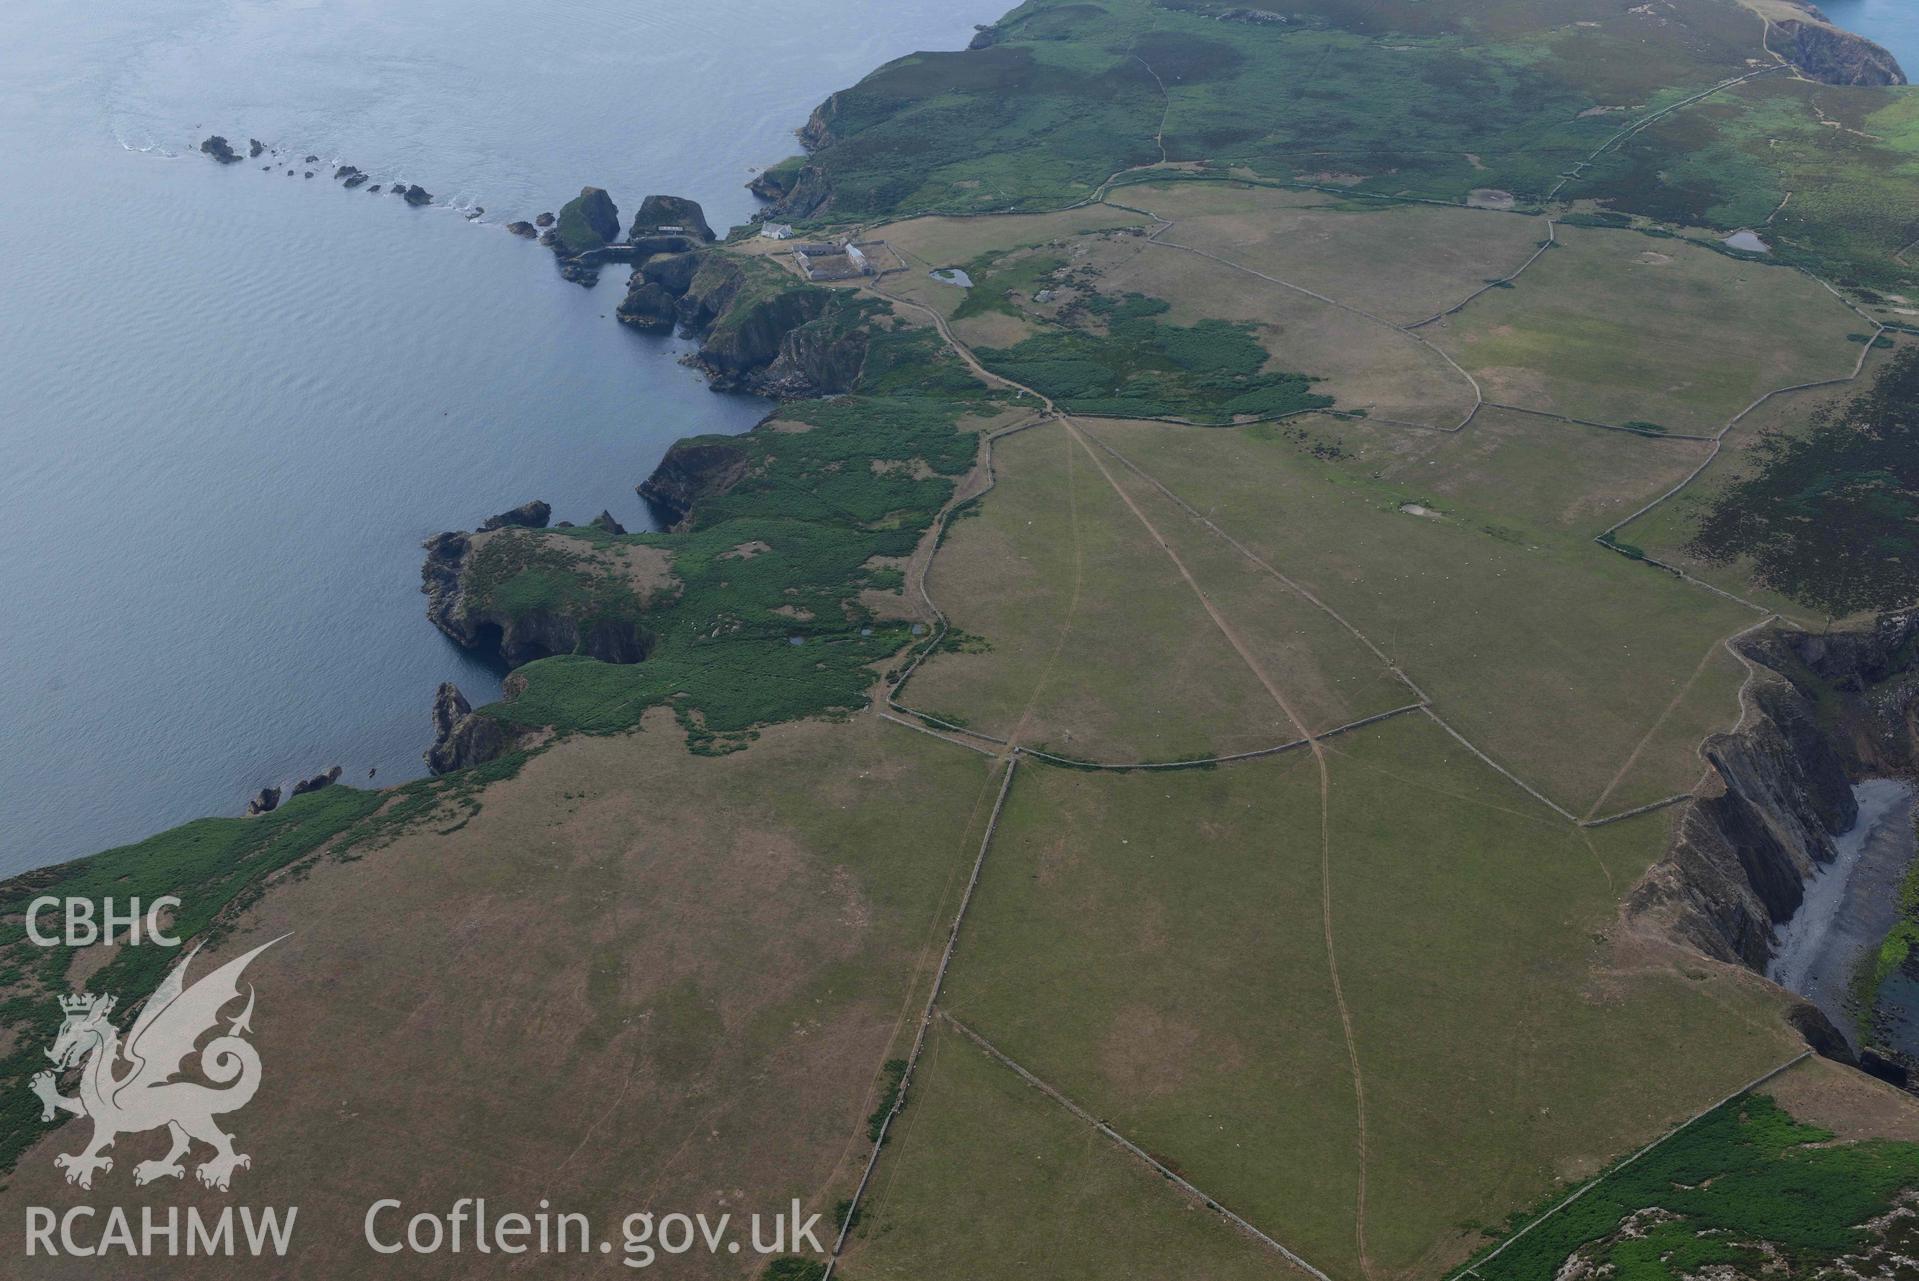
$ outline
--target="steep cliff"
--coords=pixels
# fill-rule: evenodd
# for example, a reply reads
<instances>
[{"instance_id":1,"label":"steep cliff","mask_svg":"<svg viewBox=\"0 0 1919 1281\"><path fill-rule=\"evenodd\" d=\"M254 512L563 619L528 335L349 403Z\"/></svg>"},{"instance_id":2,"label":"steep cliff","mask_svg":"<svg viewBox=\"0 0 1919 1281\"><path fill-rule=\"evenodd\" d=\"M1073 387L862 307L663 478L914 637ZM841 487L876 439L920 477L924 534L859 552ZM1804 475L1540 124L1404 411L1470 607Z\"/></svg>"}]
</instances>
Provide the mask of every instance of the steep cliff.
<instances>
[{"instance_id":1,"label":"steep cliff","mask_svg":"<svg viewBox=\"0 0 1919 1281\"><path fill-rule=\"evenodd\" d=\"M571 256L602 247L620 239L620 225L617 207L602 188L584 186L579 195L562 206L552 230L552 246L557 253Z\"/></svg>"},{"instance_id":2,"label":"steep cliff","mask_svg":"<svg viewBox=\"0 0 1919 1281\"><path fill-rule=\"evenodd\" d=\"M1708 955L1760 969L1770 958L1773 927L1791 917L1803 899L1805 880L1835 854L1832 837L1850 828L1857 813L1849 784L1861 778L1919 767L1919 610L1885 617L1863 630L1818 635L1775 627L1743 642L1742 653L1757 666L1741 729L1709 739L1705 752L1717 776L1717 787L1689 802L1679 817L1675 841L1667 859L1652 869L1628 899L1628 913L1660 927Z\"/></svg>"},{"instance_id":3,"label":"steep cliff","mask_svg":"<svg viewBox=\"0 0 1919 1281\"><path fill-rule=\"evenodd\" d=\"M444 532L426 541L421 591L428 596L427 615L436 627L461 647L496 656L510 668L553 655L578 654L617 664L641 662L654 642L641 620L651 592L635 584L620 565L597 563L591 546L561 534L509 529L476 533Z\"/></svg>"},{"instance_id":4,"label":"steep cliff","mask_svg":"<svg viewBox=\"0 0 1919 1281\"><path fill-rule=\"evenodd\" d=\"M688 198L668 195L650 195L645 197L636 213L630 235L636 241L667 228L689 233L704 241L712 241L717 238L705 218L702 206L698 202Z\"/></svg>"},{"instance_id":5,"label":"steep cliff","mask_svg":"<svg viewBox=\"0 0 1919 1281\"><path fill-rule=\"evenodd\" d=\"M523 727L513 726L473 709L457 685L445 681L439 686L431 713L435 734L434 741L424 754L430 772L439 775L491 761L513 749L525 732Z\"/></svg>"},{"instance_id":6,"label":"steep cliff","mask_svg":"<svg viewBox=\"0 0 1919 1281\"><path fill-rule=\"evenodd\" d=\"M1832 85L1886 86L1907 84L1905 74L1892 54L1872 41L1832 25L1819 10L1807 4L1805 19L1790 18L1771 22L1768 41L1771 48L1812 79Z\"/></svg>"},{"instance_id":7,"label":"steep cliff","mask_svg":"<svg viewBox=\"0 0 1919 1281\"><path fill-rule=\"evenodd\" d=\"M745 477L750 460L746 450L725 438L689 438L675 442L651 475L636 488L662 526L672 529L683 529L697 502L723 494Z\"/></svg>"},{"instance_id":8,"label":"steep cliff","mask_svg":"<svg viewBox=\"0 0 1919 1281\"><path fill-rule=\"evenodd\" d=\"M768 261L709 251L672 253L650 258L630 277L628 293L615 312L621 323L658 332L678 326L704 339L693 361L708 372L716 388L748 390L785 399L850 391L863 368L868 340L857 304L835 291L799 282Z\"/></svg>"}]
</instances>

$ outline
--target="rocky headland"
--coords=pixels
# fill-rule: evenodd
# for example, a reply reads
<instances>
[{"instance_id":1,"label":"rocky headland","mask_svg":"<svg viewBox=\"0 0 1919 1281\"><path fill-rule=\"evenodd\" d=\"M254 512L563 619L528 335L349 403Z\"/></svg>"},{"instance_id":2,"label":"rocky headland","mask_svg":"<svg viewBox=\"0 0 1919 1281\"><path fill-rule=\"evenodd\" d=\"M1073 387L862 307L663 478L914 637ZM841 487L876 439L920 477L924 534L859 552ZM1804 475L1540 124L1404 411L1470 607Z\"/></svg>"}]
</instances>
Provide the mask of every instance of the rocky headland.
<instances>
[{"instance_id":1,"label":"rocky headland","mask_svg":"<svg viewBox=\"0 0 1919 1281\"><path fill-rule=\"evenodd\" d=\"M1804 18L1788 18L1770 21L1768 29L1768 46L1811 79L1832 85L1889 86L1907 84L1905 73L1894 56L1875 42L1834 25L1821 10L1810 4L1794 5L1803 11Z\"/></svg>"},{"instance_id":2,"label":"rocky headland","mask_svg":"<svg viewBox=\"0 0 1919 1281\"><path fill-rule=\"evenodd\" d=\"M670 253L646 259L630 278L628 293L615 313L622 323L655 332L677 329L703 339L691 362L706 371L715 389L748 391L785 399L849 391L863 369L869 335L846 296L830 289L802 284L770 262L713 251Z\"/></svg>"},{"instance_id":3,"label":"rocky headland","mask_svg":"<svg viewBox=\"0 0 1919 1281\"><path fill-rule=\"evenodd\" d=\"M746 450L723 439L695 438L674 442L651 475L636 488L659 524L672 531L684 529L697 504L723 494L745 477L751 461Z\"/></svg>"},{"instance_id":4,"label":"rocky headland","mask_svg":"<svg viewBox=\"0 0 1919 1281\"><path fill-rule=\"evenodd\" d=\"M524 730L474 709L456 684L444 681L437 690L431 714L435 739L423 755L431 774L442 775L488 762L514 749L527 736Z\"/></svg>"},{"instance_id":5,"label":"rocky headland","mask_svg":"<svg viewBox=\"0 0 1919 1281\"><path fill-rule=\"evenodd\" d=\"M550 506L537 500L490 519L473 532L447 531L426 540L421 582L430 622L456 644L514 668L552 655L577 654L616 664L642 662L654 644L640 617L651 597L670 586L670 556L647 548L606 551L564 529L545 530ZM620 537L626 530L605 511L585 528Z\"/></svg>"}]
</instances>

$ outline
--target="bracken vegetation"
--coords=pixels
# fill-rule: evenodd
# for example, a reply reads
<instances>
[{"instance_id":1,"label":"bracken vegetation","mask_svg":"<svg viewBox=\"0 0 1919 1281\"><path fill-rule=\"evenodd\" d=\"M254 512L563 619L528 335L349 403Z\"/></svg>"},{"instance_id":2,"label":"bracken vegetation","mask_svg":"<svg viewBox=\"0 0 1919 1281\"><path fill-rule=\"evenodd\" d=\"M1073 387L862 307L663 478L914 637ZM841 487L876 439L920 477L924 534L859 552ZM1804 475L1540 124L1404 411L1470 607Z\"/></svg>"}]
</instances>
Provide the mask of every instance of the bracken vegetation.
<instances>
[{"instance_id":1,"label":"bracken vegetation","mask_svg":"<svg viewBox=\"0 0 1919 1281\"><path fill-rule=\"evenodd\" d=\"M1767 63L1758 16L1732 0L1654 7L1581 0L1366 4L1351 0L1229 5L1203 0L1029 0L996 25L990 46L965 52L911 54L833 96L817 115L816 148L792 179L791 214L828 222L917 213L1060 208L1088 198L1108 177L1162 161L1289 182L1334 183L1351 192L1462 203L1475 188L1511 194L1521 207L1536 207L1572 176L1561 196L1597 199L1618 212L1726 229L1766 224L1775 256L1866 284L1911 280L1893 253L1919 236L1919 206L1910 193L1919 168L1919 113L1910 97L1877 87L1817 85L1774 72L1665 118L1605 153L1591 170L1576 168L1628 124Z\"/></svg>"},{"instance_id":2,"label":"bracken vegetation","mask_svg":"<svg viewBox=\"0 0 1919 1281\"><path fill-rule=\"evenodd\" d=\"M756 725L860 708L881 664L913 638L909 625L877 617L862 594L898 591L903 582L892 560L910 555L974 457L976 439L960 425L969 411L988 415L996 409L986 390L922 331L875 327L856 395L795 403L748 435L723 439L746 458L743 477L722 494L700 501L683 533L614 535L593 527L548 531L546 545L569 539L600 547L634 544L670 551L678 595L649 603L628 602L654 642L644 662L616 666L573 654L544 659L519 669L520 694L490 711L511 722L608 733L633 726L649 707L671 705L697 750L722 751L745 744ZM589 578L567 591L591 591Z\"/></svg>"},{"instance_id":3,"label":"bracken vegetation","mask_svg":"<svg viewBox=\"0 0 1919 1281\"><path fill-rule=\"evenodd\" d=\"M1332 405L1332 398L1311 392L1311 379L1299 373L1263 371L1269 356L1247 325L1206 318L1191 326L1172 325L1159 318L1169 309L1165 301L1133 293L1117 298L1095 293L1087 297L1082 315L1062 314L1062 322L1007 349L981 349L977 355L993 370L1056 399L1065 408L1081 413L1133 417L1179 417L1194 422L1223 423L1245 418L1268 417Z\"/></svg>"},{"instance_id":4,"label":"bracken vegetation","mask_svg":"<svg viewBox=\"0 0 1919 1281\"><path fill-rule=\"evenodd\" d=\"M1898 607L1919 598L1919 350L1897 357L1864 392L1815 416L1808 430L1795 433L1767 432L1752 446L1749 472L1719 492L1691 544L1692 552L1713 563L1749 560L1754 580L1830 617Z\"/></svg>"},{"instance_id":5,"label":"bracken vegetation","mask_svg":"<svg viewBox=\"0 0 1919 1281\"><path fill-rule=\"evenodd\" d=\"M1635 1162L1606 1176L1595 1188L1473 1270L1486 1281L1518 1281L1558 1275L1576 1252L1597 1272L1630 1281L1671 1281L1716 1267L1736 1269L1738 1275L1790 1274L1871 1246L1872 1232L1862 1225L1890 1210L1899 1192L1919 1181L1919 1144L1878 1140L1835 1144L1831 1132L1797 1122L1766 1095L1748 1095L1710 1114ZM1536 1211L1517 1217L1516 1225L1532 1221Z\"/></svg>"}]
</instances>

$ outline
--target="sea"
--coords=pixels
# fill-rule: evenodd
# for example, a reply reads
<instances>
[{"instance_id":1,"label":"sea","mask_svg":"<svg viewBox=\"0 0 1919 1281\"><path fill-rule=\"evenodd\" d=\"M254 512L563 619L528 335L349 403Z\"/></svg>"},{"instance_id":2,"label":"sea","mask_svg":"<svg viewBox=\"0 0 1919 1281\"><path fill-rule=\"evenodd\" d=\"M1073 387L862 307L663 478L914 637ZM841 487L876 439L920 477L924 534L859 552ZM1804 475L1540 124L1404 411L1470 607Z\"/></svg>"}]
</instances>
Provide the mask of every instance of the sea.
<instances>
[{"instance_id":1,"label":"sea","mask_svg":"<svg viewBox=\"0 0 1919 1281\"><path fill-rule=\"evenodd\" d=\"M339 764L348 783L385 785L422 774L434 688L454 679L477 705L498 695L499 674L446 642L426 621L418 585L421 540L537 497L578 523L606 509L633 529L648 522L634 489L677 436L748 429L767 409L752 397L716 394L677 360L685 341L633 333L613 321L626 273L612 268L592 290L559 279L550 252L502 228L557 207L587 183L608 189L627 220L647 193L698 198L716 229L746 220L758 204L742 187L753 171L797 150L792 131L822 97L904 52L963 47L1009 0L546 0L22 0L0 46L0 822L0 877L99 851L203 815L239 814L253 792ZM331 180L341 163L433 193L426 209ZM269 153L224 167L196 150L213 133Z\"/></svg>"}]
</instances>

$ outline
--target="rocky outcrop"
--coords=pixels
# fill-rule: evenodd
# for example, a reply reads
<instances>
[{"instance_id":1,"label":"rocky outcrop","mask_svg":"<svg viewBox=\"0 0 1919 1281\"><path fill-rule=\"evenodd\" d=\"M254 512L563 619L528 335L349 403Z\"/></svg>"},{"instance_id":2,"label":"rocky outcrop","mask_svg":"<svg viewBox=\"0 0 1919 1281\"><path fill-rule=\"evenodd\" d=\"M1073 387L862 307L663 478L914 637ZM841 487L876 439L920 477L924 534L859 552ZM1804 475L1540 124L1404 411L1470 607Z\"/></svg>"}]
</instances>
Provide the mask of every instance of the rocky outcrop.
<instances>
[{"instance_id":1,"label":"rocky outcrop","mask_svg":"<svg viewBox=\"0 0 1919 1281\"><path fill-rule=\"evenodd\" d=\"M810 162L798 169L787 189L767 212L779 219L797 220L815 216L830 208L832 203L831 185L823 168Z\"/></svg>"},{"instance_id":2,"label":"rocky outcrop","mask_svg":"<svg viewBox=\"0 0 1919 1281\"><path fill-rule=\"evenodd\" d=\"M770 202L782 201L792 188L792 181L797 175L797 169L777 167L765 170L755 175L746 185L748 190L759 199Z\"/></svg>"},{"instance_id":3,"label":"rocky outcrop","mask_svg":"<svg viewBox=\"0 0 1919 1281\"><path fill-rule=\"evenodd\" d=\"M650 259L640 269L639 275L646 281L659 284L676 298L686 293L699 269L702 256L692 252L666 253Z\"/></svg>"},{"instance_id":4,"label":"rocky outcrop","mask_svg":"<svg viewBox=\"0 0 1919 1281\"><path fill-rule=\"evenodd\" d=\"M344 164L337 167L333 176L335 180L340 180L358 176L365 178L365 173L356 166L349 164Z\"/></svg>"},{"instance_id":5,"label":"rocky outcrop","mask_svg":"<svg viewBox=\"0 0 1919 1281\"><path fill-rule=\"evenodd\" d=\"M260 789L249 801L245 811L246 817L252 817L271 812L277 808L281 799L282 793L280 788L269 786Z\"/></svg>"},{"instance_id":6,"label":"rocky outcrop","mask_svg":"<svg viewBox=\"0 0 1919 1281\"><path fill-rule=\"evenodd\" d=\"M665 231L677 231L690 234L705 242L712 242L717 238L705 219L702 206L696 201L682 197L667 195L649 195L644 199L635 216L630 236L635 241Z\"/></svg>"},{"instance_id":7,"label":"rocky outcrop","mask_svg":"<svg viewBox=\"0 0 1919 1281\"><path fill-rule=\"evenodd\" d=\"M843 328L835 310L836 296L826 289L799 287L745 301L731 300L711 327L695 358L720 389L745 389L784 398L831 394L851 389L863 365L868 337L862 327Z\"/></svg>"},{"instance_id":8,"label":"rocky outcrop","mask_svg":"<svg viewBox=\"0 0 1919 1281\"><path fill-rule=\"evenodd\" d=\"M703 254L681 250L649 258L630 277L627 295L615 312L620 323L650 331L671 331L678 321L681 301L692 288L701 268ZM740 278L736 272L722 273L729 289L736 290ZM688 306L706 313L707 305L697 301ZM705 323L713 317L707 315L700 323Z\"/></svg>"},{"instance_id":9,"label":"rocky outcrop","mask_svg":"<svg viewBox=\"0 0 1919 1281\"><path fill-rule=\"evenodd\" d=\"M725 439L693 438L676 441L647 479L636 488L660 525L673 531L684 530L698 502L726 493L745 476L751 463L749 453L737 443Z\"/></svg>"},{"instance_id":10,"label":"rocky outcrop","mask_svg":"<svg viewBox=\"0 0 1919 1281\"><path fill-rule=\"evenodd\" d=\"M222 164L238 163L242 158L233 149L225 137L218 135L211 135L200 144L199 150Z\"/></svg>"},{"instance_id":11,"label":"rocky outcrop","mask_svg":"<svg viewBox=\"0 0 1919 1281\"><path fill-rule=\"evenodd\" d=\"M337 782L343 773L342 766L334 765L326 770L307 779L296 781L291 787L291 796L296 797L328 787Z\"/></svg>"},{"instance_id":12,"label":"rocky outcrop","mask_svg":"<svg viewBox=\"0 0 1919 1281\"><path fill-rule=\"evenodd\" d=\"M516 747L519 736L515 729L496 718L474 710L459 688L453 682L444 682L438 688L431 713L435 740L423 755L431 773L441 775L494 760Z\"/></svg>"},{"instance_id":13,"label":"rocky outcrop","mask_svg":"<svg viewBox=\"0 0 1919 1281\"><path fill-rule=\"evenodd\" d=\"M546 527L551 517L552 505L542 500L532 500L519 506L486 519L480 526L482 533L510 527L541 529Z\"/></svg>"},{"instance_id":14,"label":"rocky outcrop","mask_svg":"<svg viewBox=\"0 0 1919 1281\"><path fill-rule=\"evenodd\" d=\"M714 322L738 297L745 282L745 273L739 264L727 256L715 253L703 256L690 282L679 300L678 310L680 321L690 330L702 330Z\"/></svg>"},{"instance_id":15,"label":"rocky outcrop","mask_svg":"<svg viewBox=\"0 0 1919 1281\"><path fill-rule=\"evenodd\" d=\"M264 144L260 140L249 138L249 158L258 158L266 149Z\"/></svg>"},{"instance_id":16,"label":"rocky outcrop","mask_svg":"<svg viewBox=\"0 0 1919 1281\"><path fill-rule=\"evenodd\" d=\"M589 527L598 528L612 535L623 535L627 532L624 526L611 514L609 510L604 509L589 523Z\"/></svg>"},{"instance_id":17,"label":"rocky outcrop","mask_svg":"<svg viewBox=\"0 0 1919 1281\"><path fill-rule=\"evenodd\" d=\"M996 25L984 24L975 24L975 34L969 42L967 49L972 50L985 49L997 44L1001 36L1001 31Z\"/></svg>"},{"instance_id":18,"label":"rocky outcrop","mask_svg":"<svg viewBox=\"0 0 1919 1281\"><path fill-rule=\"evenodd\" d=\"M475 535L450 530L425 541L421 591L428 597L427 612L430 622L461 647L497 658L510 668L555 655L576 653L618 665L643 661L652 648L653 638L633 619L610 617L581 618L560 608L536 607L510 613L489 598L475 599L469 580L480 541L494 535L484 531Z\"/></svg>"},{"instance_id":19,"label":"rocky outcrop","mask_svg":"<svg viewBox=\"0 0 1919 1281\"><path fill-rule=\"evenodd\" d=\"M858 327L842 332L832 318L823 318L800 325L786 333L773 360L750 380L759 392L783 398L838 394L853 389L863 368L868 344L867 330Z\"/></svg>"},{"instance_id":20,"label":"rocky outcrop","mask_svg":"<svg viewBox=\"0 0 1919 1281\"><path fill-rule=\"evenodd\" d=\"M399 183L394 183L391 190L403 195L405 201L409 206L420 207L431 204L433 199L432 195L416 184L407 185L403 191Z\"/></svg>"},{"instance_id":21,"label":"rocky outcrop","mask_svg":"<svg viewBox=\"0 0 1919 1281\"><path fill-rule=\"evenodd\" d=\"M768 179L764 189L748 184L755 192L773 200L768 215L782 219L795 220L813 216L831 206L831 187L823 168L810 162L781 173L775 178L770 173L761 176ZM831 145L836 141L833 124L840 110L840 96L836 93L817 106L797 135L802 146L809 153Z\"/></svg>"},{"instance_id":22,"label":"rocky outcrop","mask_svg":"<svg viewBox=\"0 0 1919 1281\"><path fill-rule=\"evenodd\" d=\"M1783 57L1811 79L1834 85L1886 86L1907 84L1905 74L1892 54L1874 42L1833 25L1818 9L1806 4L1807 18L1776 20L1769 25L1768 42L1773 51Z\"/></svg>"},{"instance_id":23,"label":"rocky outcrop","mask_svg":"<svg viewBox=\"0 0 1919 1281\"><path fill-rule=\"evenodd\" d=\"M1718 786L1685 804L1668 858L1650 871L1628 898L1628 913L1656 925L1708 955L1762 970L1770 958L1773 928L1798 910L1808 877L1836 854L1832 838L1852 826L1857 814L1850 783L1865 777L1908 771L1919 765L1919 611L1883 618L1866 630L1818 635L1775 627L1743 643L1741 652L1758 666L1747 692L1747 714L1740 730L1708 739L1705 750Z\"/></svg>"},{"instance_id":24,"label":"rocky outcrop","mask_svg":"<svg viewBox=\"0 0 1919 1281\"><path fill-rule=\"evenodd\" d=\"M536 216L534 221L536 226L540 228L548 228L554 225L556 219L554 214L550 212L543 212Z\"/></svg>"},{"instance_id":25,"label":"rocky outcrop","mask_svg":"<svg viewBox=\"0 0 1919 1281\"><path fill-rule=\"evenodd\" d=\"M616 309L616 318L619 322L645 331L660 332L672 331L676 323L678 299L659 283L645 280L636 273L635 280L624 299Z\"/></svg>"},{"instance_id":26,"label":"rocky outcrop","mask_svg":"<svg viewBox=\"0 0 1919 1281\"><path fill-rule=\"evenodd\" d=\"M1832 726L1833 740L1849 775L1856 778L1897 774L1919 767L1919 609L1882 616L1866 629L1813 633L1780 630L1763 634L1748 648L1755 658L1780 671L1810 673L1843 711Z\"/></svg>"},{"instance_id":27,"label":"rocky outcrop","mask_svg":"<svg viewBox=\"0 0 1919 1281\"><path fill-rule=\"evenodd\" d=\"M836 141L831 127L840 110L840 94L834 93L817 106L797 134L802 146L811 151L827 146Z\"/></svg>"},{"instance_id":28,"label":"rocky outcrop","mask_svg":"<svg viewBox=\"0 0 1919 1281\"><path fill-rule=\"evenodd\" d=\"M538 233L534 225L523 220L506 223L505 228L512 234L530 239L536 238Z\"/></svg>"},{"instance_id":29,"label":"rocky outcrop","mask_svg":"<svg viewBox=\"0 0 1919 1281\"><path fill-rule=\"evenodd\" d=\"M563 255L577 255L613 242L620 238L620 222L617 208L606 191L596 187L582 187L579 195L562 206L554 225L553 248Z\"/></svg>"}]
</instances>

